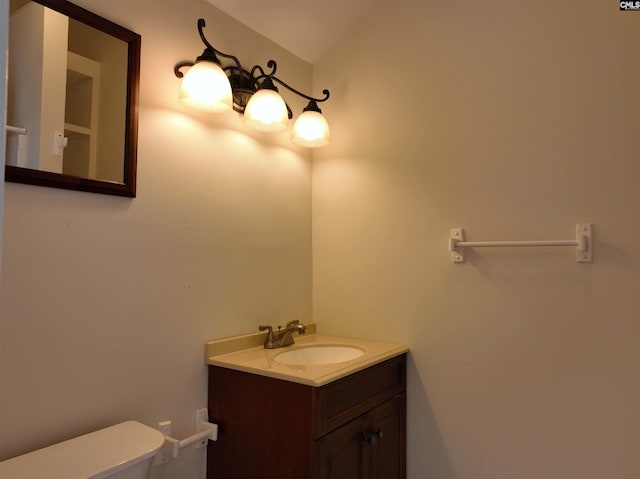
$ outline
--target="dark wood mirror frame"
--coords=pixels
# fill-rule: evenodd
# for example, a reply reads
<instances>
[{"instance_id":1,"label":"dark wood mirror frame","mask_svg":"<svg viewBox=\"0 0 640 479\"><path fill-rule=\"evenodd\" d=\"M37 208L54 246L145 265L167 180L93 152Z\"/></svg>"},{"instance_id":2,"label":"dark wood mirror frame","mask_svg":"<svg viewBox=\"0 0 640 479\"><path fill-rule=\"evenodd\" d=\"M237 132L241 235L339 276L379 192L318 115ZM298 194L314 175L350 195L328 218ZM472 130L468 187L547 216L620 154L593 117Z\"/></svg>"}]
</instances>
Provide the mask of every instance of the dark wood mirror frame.
<instances>
[{"instance_id":1,"label":"dark wood mirror frame","mask_svg":"<svg viewBox=\"0 0 640 479\"><path fill-rule=\"evenodd\" d=\"M113 22L65 0L30 0L45 6L127 43L128 49L127 94L125 144L125 150L123 154L123 183L90 179L55 173L5 165L5 180L13 182L105 194L132 197L136 197L138 109L140 66L141 36Z\"/></svg>"}]
</instances>

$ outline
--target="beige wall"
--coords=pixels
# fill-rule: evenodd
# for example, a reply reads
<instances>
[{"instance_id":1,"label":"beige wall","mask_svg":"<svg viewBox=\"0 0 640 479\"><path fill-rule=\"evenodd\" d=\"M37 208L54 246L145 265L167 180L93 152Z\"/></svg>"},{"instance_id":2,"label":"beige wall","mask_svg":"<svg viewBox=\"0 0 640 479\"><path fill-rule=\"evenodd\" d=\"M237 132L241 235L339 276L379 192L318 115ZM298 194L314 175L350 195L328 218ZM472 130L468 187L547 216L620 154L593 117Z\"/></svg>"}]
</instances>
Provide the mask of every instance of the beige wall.
<instances>
[{"instance_id":1,"label":"beige wall","mask_svg":"<svg viewBox=\"0 0 640 479\"><path fill-rule=\"evenodd\" d=\"M636 61L640 35L640 14L618 12L617 2L414 1L381 0L373 13L315 68L315 84L332 90L332 102L324 109L332 128L332 144L314 157L313 187L314 316L322 332L391 339L410 345L408 457L410 479L602 479L636 479L640 474L640 456L636 453L640 434L640 320L638 225L640 162L640 62ZM572 238L578 222L594 222L597 242L593 264L577 264L574 249L474 251L466 264L451 264L446 247L449 228L464 227L470 240Z\"/></svg>"},{"instance_id":2,"label":"beige wall","mask_svg":"<svg viewBox=\"0 0 640 479\"><path fill-rule=\"evenodd\" d=\"M292 83L308 89L311 83L311 67L220 13L202 0L167 2L162 8L153 0L85 0L76 2L143 35L139 141L138 198L129 199L6 183L0 325L0 459L130 418L152 425L163 419L172 419L176 438L192 434L195 409L206 406L206 370L203 359L204 341L257 330L258 324L311 319L310 154L290 148L287 134L249 136L235 113L214 117L185 110L177 101L178 80L172 75L175 62L196 58L203 50L196 29L197 17L207 18L207 35L219 49L234 53L251 65L277 58L280 70ZM189 451L177 461L154 471L155 478L204 478L204 450Z\"/></svg>"}]
</instances>

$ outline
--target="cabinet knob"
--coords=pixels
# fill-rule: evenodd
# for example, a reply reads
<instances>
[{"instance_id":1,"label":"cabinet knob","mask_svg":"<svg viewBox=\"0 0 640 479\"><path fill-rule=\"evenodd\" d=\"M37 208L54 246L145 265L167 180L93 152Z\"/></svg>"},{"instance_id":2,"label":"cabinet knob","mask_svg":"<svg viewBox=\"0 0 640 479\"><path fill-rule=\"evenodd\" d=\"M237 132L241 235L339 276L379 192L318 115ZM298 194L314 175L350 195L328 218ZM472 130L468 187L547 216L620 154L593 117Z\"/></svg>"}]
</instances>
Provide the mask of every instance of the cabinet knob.
<instances>
[{"instance_id":1,"label":"cabinet knob","mask_svg":"<svg viewBox=\"0 0 640 479\"><path fill-rule=\"evenodd\" d=\"M382 429L378 429L378 430L373 432L370 434L364 436L363 441L369 443L370 445L374 445L377 441L378 439L382 439L384 435L384 431Z\"/></svg>"}]
</instances>

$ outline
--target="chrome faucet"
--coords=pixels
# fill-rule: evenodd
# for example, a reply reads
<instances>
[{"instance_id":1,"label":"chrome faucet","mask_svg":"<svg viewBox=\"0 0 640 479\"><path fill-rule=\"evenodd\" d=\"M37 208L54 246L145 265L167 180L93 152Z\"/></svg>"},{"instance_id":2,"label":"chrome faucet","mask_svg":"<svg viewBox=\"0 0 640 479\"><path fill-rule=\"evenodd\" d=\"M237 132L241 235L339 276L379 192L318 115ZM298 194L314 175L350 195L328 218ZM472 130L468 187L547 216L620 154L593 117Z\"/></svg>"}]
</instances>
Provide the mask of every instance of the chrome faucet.
<instances>
[{"instance_id":1,"label":"chrome faucet","mask_svg":"<svg viewBox=\"0 0 640 479\"><path fill-rule=\"evenodd\" d=\"M259 326L259 331L268 331L264 344L264 349L274 349L294 344L294 340L292 334L297 331L300 334L305 334L306 330L304 325L300 324L299 320L295 320L287 323L285 328L283 331L279 325L278 330L275 334L271 325L263 325Z\"/></svg>"}]
</instances>

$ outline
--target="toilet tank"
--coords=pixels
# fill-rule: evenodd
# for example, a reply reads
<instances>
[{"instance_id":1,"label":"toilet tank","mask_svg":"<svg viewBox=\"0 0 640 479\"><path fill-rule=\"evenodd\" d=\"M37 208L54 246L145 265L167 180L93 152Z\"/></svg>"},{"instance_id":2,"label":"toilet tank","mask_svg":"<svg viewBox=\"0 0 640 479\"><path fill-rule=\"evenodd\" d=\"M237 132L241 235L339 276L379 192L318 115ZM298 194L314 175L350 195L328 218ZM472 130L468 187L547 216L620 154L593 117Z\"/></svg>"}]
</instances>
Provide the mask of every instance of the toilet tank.
<instances>
[{"instance_id":1,"label":"toilet tank","mask_svg":"<svg viewBox=\"0 0 640 479\"><path fill-rule=\"evenodd\" d=\"M135 421L128 421L109 427L4 461L0 463L0 479L36 479L41 478L54 479L147 479L154 456L161 449L164 442L164 435L158 431Z\"/></svg>"}]
</instances>

